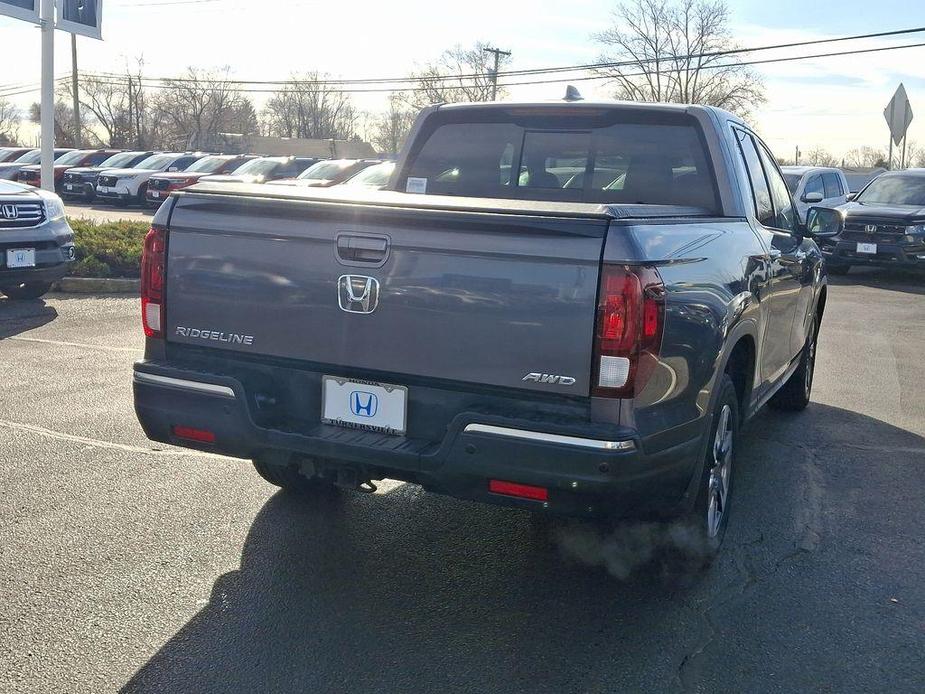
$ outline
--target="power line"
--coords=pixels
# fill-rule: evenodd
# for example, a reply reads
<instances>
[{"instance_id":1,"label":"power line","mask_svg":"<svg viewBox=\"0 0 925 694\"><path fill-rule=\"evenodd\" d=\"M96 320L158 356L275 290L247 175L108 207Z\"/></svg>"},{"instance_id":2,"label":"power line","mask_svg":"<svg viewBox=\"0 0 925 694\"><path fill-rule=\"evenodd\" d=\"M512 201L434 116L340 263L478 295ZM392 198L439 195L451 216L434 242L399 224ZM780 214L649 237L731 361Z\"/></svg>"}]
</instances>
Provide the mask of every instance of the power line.
<instances>
[{"instance_id":1,"label":"power line","mask_svg":"<svg viewBox=\"0 0 925 694\"><path fill-rule=\"evenodd\" d=\"M700 66L700 70L711 70L742 66L766 64L871 53L925 47L925 42L910 44L843 51L749 61L716 63ZM524 86L567 82L597 80L604 81L610 79L605 75L589 75L591 76L508 82L497 85L501 87ZM391 88L331 89L325 90L331 93L375 93L428 91L427 87L398 87ZM173 88L176 81L171 78L143 78L144 86L155 89L166 89ZM86 75L111 84L121 84L120 76L100 73L83 73ZM278 93L281 89L247 88L234 88L241 93ZM672 74L676 70L662 70L646 72L628 73L621 76L632 77L660 74ZM293 94L318 92L318 89L304 89L290 88L285 91ZM446 85L439 88L446 90L469 89L472 85ZM231 80L203 80L224 85L242 84L242 82ZM291 81L277 84L293 86L300 83ZM317 85L326 85L334 83L319 79ZM186 84L188 80L180 82Z\"/></svg>"},{"instance_id":2,"label":"power line","mask_svg":"<svg viewBox=\"0 0 925 694\"><path fill-rule=\"evenodd\" d=\"M688 54L680 56L668 56L647 59L589 63L563 66L498 71L498 77L505 77L562 73L634 66L667 60L687 60L701 58L710 58L831 43L906 35L925 32L925 27L909 28L880 32L802 41ZM353 84L387 84L418 83L420 78L404 76L392 78L336 79L318 80L328 84L348 85ZM230 78L223 81L229 84L252 85L281 85L292 84L294 80L247 80ZM484 78L484 73L461 74L426 76L427 81L471 79ZM176 77L174 78L146 78L158 81L169 80L173 82L198 81L192 78ZM119 76L114 73L100 73L115 76Z\"/></svg>"}]
</instances>

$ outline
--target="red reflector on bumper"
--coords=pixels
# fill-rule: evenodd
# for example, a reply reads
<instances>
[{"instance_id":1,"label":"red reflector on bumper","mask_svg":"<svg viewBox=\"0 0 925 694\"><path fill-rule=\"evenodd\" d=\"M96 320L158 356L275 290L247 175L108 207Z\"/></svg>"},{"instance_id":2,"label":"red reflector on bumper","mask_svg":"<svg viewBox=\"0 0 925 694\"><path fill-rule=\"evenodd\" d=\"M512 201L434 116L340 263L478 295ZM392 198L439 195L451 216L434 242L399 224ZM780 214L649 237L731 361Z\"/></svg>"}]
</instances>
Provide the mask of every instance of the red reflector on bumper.
<instances>
[{"instance_id":1,"label":"red reflector on bumper","mask_svg":"<svg viewBox=\"0 0 925 694\"><path fill-rule=\"evenodd\" d=\"M541 501L548 501L548 490L545 488L497 480L489 480L489 491L493 493L522 498Z\"/></svg>"},{"instance_id":2,"label":"red reflector on bumper","mask_svg":"<svg viewBox=\"0 0 925 694\"><path fill-rule=\"evenodd\" d=\"M189 440L206 443L213 443L216 437L212 431L196 429L191 427L176 425L173 428L173 432L176 437Z\"/></svg>"}]
</instances>

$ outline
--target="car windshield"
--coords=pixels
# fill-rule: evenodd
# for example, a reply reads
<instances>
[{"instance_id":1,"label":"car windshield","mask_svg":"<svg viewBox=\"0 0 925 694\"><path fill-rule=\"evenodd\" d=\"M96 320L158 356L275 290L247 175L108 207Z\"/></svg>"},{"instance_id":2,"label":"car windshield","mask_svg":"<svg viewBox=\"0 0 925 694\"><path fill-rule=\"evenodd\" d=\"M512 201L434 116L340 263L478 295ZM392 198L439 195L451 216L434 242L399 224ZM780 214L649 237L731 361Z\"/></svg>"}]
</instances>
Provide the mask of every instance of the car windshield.
<instances>
[{"instance_id":1,"label":"car windshield","mask_svg":"<svg viewBox=\"0 0 925 694\"><path fill-rule=\"evenodd\" d=\"M176 159L176 155L166 154L160 154L156 155L153 155L143 160L133 168L144 169L157 170L165 168L171 164Z\"/></svg>"},{"instance_id":2,"label":"car windshield","mask_svg":"<svg viewBox=\"0 0 925 694\"><path fill-rule=\"evenodd\" d=\"M346 181L343 185L352 185L370 187L381 187L386 185L395 167L395 162L384 162L367 168L361 171L357 174Z\"/></svg>"},{"instance_id":3,"label":"car windshield","mask_svg":"<svg viewBox=\"0 0 925 694\"><path fill-rule=\"evenodd\" d=\"M90 154L91 152L79 150L75 150L63 155L59 158L55 160L56 163L62 165L75 164L80 162Z\"/></svg>"},{"instance_id":4,"label":"car windshield","mask_svg":"<svg viewBox=\"0 0 925 694\"><path fill-rule=\"evenodd\" d=\"M123 152L111 156L98 165L102 168L121 168L129 165L140 154L136 152Z\"/></svg>"},{"instance_id":5,"label":"car windshield","mask_svg":"<svg viewBox=\"0 0 925 694\"><path fill-rule=\"evenodd\" d=\"M228 159L224 157L213 156L200 159L184 171L188 173L212 173L220 169L228 160Z\"/></svg>"},{"instance_id":6,"label":"car windshield","mask_svg":"<svg viewBox=\"0 0 925 694\"><path fill-rule=\"evenodd\" d=\"M925 207L925 176L917 175L883 175L872 181L868 187L860 193L855 201L867 204L902 205Z\"/></svg>"},{"instance_id":7,"label":"car windshield","mask_svg":"<svg viewBox=\"0 0 925 694\"><path fill-rule=\"evenodd\" d=\"M233 175L261 175L269 173L283 162L279 159L254 159L246 163L234 170Z\"/></svg>"},{"instance_id":8,"label":"car windshield","mask_svg":"<svg viewBox=\"0 0 925 694\"><path fill-rule=\"evenodd\" d=\"M328 180L332 179L347 168L355 163L353 160L329 160L316 163L308 168L298 177L299 179Z\"/></svg>"},{"instance_id":9,"label":"car windshield","mask_svg":"<svg viewBox=\"0 0 925 694\"><path fill-rule=\"evenodd\" d=\"M22 156L15 160L15 163L20 164L32 164L40 162L41 154L40 150L33 150L22 155Z\"/></svg>"},{"instance_id":10,"label":"car windshield","mask_svg":"<svg viewBox=\"0 0 925 694\"><path fill-rule=\"evenodd\" d=\"M784 178L791 195L795 195L799 186L802 176L801 174L793 174L783 173Z\"/></svg>"}]
</instances>

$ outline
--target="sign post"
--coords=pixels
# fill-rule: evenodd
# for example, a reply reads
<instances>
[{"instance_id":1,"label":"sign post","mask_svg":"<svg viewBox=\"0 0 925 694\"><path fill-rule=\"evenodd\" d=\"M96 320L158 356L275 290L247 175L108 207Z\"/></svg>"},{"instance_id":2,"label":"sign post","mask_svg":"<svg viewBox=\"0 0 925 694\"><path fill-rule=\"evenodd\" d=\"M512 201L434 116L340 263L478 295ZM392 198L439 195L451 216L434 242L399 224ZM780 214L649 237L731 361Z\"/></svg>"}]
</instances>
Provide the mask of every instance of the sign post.
<instances>
[{"instance_id":1,"label":"sign post","mask_svg":"<svg viewBox=\"0 0 925 694\"><path fill-rule=\"evenodd\" d=\"M0 0L0 15L5 15L37 24L41 27L41 91L40 120L41 142L41 184L44 189L54 191L53 161L55 131L54 56L54 29L59 29L101 40L102 0ZM56 5L59 12L56 18Z\"/></svg>"},{"instance_id":2,"label":"sign post","mask_svg":"<svg viewBox=\"0 0 925 694\"><path fill-rule=\"evenodd\" d=\"M54 193L54 113L55 109L54 82L54 0L41 0L41 96L40 117L41 139L41 188Z\"/></svg>"},{"instance_id":3,"label":"sign post","mask_svg":"<svg viewBox=\"0 0 925 694\"><path fill-rule=\"evenodd\" d=\"M901 141L903 145L900 166L903 166L905 158L906 133L913 119L912 109L905 90L901 83L883 112L890 131L889 154L888 158L889 168L892 168L892 156L894 143L898 147Z\"/></svg>"}]
</instances>

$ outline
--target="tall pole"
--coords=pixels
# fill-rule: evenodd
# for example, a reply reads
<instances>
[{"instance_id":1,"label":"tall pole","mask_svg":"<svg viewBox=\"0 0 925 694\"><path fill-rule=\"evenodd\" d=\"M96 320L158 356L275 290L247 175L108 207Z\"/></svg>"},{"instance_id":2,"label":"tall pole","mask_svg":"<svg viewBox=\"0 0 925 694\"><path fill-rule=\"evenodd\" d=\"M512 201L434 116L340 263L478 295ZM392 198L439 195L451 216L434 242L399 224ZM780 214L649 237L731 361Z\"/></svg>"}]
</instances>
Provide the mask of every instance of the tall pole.
<instances>
[{"instance_id":1,"label":"tall pole","mask_svg":"<svg viewBox=\"0 0 925 694\"><path fill-rule=\"evenodd\" d=\"M496 48L486 47L482 50L494 54L494 68L491 73L492 87L492 101L497 100L497 81L500 64L500 56L504 55L504 56L509 57L512 53L509 51L503 51Z\"/></svg>"},{"instance_id":2,"label":"tall pole","mask_svg":"<svg viewBox=\"0 0 925 694\"><path fill-rule=\"evenodd\" d=\"M906 149L906 144L907 138L904 134L901 156L900 165L899 169L905 169Z\"/></svg>"},{"instance_id":3,"label":"tall pole","mask_svg":"<svg viewBox=\"0 0 925 694\"><path fill-rule=\"evenodd\" d=\"M54 20L55 0L41 0L40 11L41 35L41 93L40 116L41 142L41 185L45 190L54 191L54 115L55 108L54 99Z\"/></svg>"},{"instance_id":4,"label":"tall pole","mask_svg":"<svg viewBox=\"0 0 925 694\"><path fill-rule=\"evenodd\" d=\"M73 107L75 147L81 148L81 130L80 109L78 87L77 35L72 32L71 37L72 71L72 85Z\"/></svg>"}]
</instances>

